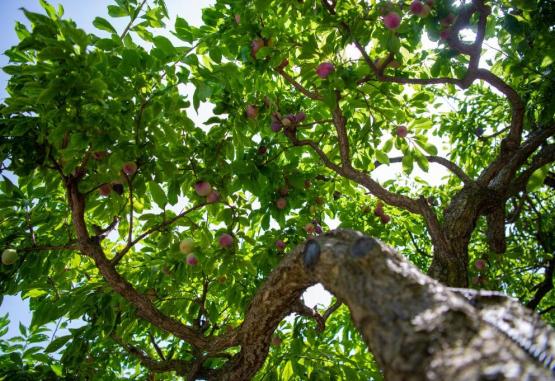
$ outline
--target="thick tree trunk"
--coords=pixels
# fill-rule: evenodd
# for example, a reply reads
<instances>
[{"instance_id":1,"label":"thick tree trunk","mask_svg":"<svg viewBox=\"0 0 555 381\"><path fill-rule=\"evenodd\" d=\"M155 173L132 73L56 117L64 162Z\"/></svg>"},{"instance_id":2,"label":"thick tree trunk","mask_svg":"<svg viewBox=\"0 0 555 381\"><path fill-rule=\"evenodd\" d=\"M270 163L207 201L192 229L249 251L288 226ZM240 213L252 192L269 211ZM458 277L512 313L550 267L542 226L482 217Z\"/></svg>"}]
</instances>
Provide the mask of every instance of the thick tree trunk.
<instances>
[{"instance_id":1,"label":"thick tree trunk","mask_svg":"<svg viewBox=\"0 0 555 381\"><path fill-rule=\"evenodd\" d=\"M252 302L246 316L260 316L259 324L255 328L251 327L253 335L244 336L241 340L241 354L215 379L234 380L246 380L252 377L262 364L268 349L270 335L276 327L279 319L271 319L267 315L283 316L284 302L294 304L301 290L313 283L320 282L349 308L353 319L388 380L543 380L552 378L550 354L555 353L555 333L535 315L516 302L500 294L448 288L423 274L403 257L376 240L351 231L337 231L307 242L302 253L299 247L278 266ZM274 308L277 302L281 308Z\"/></svg>"},{"instance_id":2,"label":"thick tree trunk","mask_svg":"<svg viewBox=\"0 0 555 381\"><path fill-rule=\"evenodd\" d=\"M504 249L504 200L492 191L474 184L465 186L453 199L445 211L440 229L429 229L434 249L433 261L428 272L430 276L448 286L455 287L468 287L468 264L469 260L468 247L479 216L485 213L488 217L488 241L494 251L499 252Z\"/></svg>"}]
</instances>

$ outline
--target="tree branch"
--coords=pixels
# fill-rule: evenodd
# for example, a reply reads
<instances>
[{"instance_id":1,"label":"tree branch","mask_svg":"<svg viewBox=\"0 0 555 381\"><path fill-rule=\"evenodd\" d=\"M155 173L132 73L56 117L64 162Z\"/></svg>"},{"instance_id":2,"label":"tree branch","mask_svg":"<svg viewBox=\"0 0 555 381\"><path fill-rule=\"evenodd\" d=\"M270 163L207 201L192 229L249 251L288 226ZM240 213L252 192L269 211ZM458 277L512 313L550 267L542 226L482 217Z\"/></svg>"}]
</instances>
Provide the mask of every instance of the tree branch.
<instances>
[{"instance_id":1,"label":"tree branch","mask_svg":"<svg viewBox=\"0 0 555 381\"><path fill-rule=\"evenodd\" d=\"M136 9L129 22L120 36L120 40L124 41L123 40L124 38L127 34L132 26L134 21L135 21L146 2L148 0L143 0L143 1Z\"/></svg>"},{"instance_id":2,"label":"tree branch","mask_svg":"<svg viewBox=\"0 0 555 381\"><path fill-rule=\"evenodd\" d=\"M544 279L538 286L536 292L531 300L526 303L526 307L535 310L540 303L544 296L553 289L553 276L555 272L555 254L550 260L547 267L545 268Z\"/></svg>"},{"instance_id":3,"label":"tree branch","mask_svg":"<svg viewBox=\"0 0 555 381\"><path fill-rule=\"evenodd\" d=\"M531 163L519 176L514 179L509 188L508 193L511 196L516 194L521 191L525 190L529 180L533 173L538 169L550 163L555 162L555 144L551 144L543 147L533 158Z\"/></svg>"},{"instance_id":4,"label":"tree branch","mask_svg":"<svg viewBox=\"0 0 555 381\"><path fill-rule=\"evenodd\" d=\"M340 107L340 101L341 97L340 93L337 89L335 92L336 98L336 105L332 112L333 118L333 122L336 130L339 146L341 161L343 168L351 168L350 150L349 145L348 137L346 129L346 120L344 116Z\"/></svg>"},{"instance_id":5,"label":"tree branch","mask_svg":"<svg viewBox=\"0 0 555 381\"><path fill-rule=\"evenodd\" d=\"M323 332L325 328L325 324L322 316L318 312L311 308L305 305L301 300L297 300L292 307L292 312L296 313L301 316L303 316L314 319L317 324L317 331Z\"/></svg>"},{"instance_id":6,"label":"tree branch","mask_svg":"<svg viewBox=\"0 0 555 381\"><path fill-rule=\"evenodd\" d=\"M150 342L154 346L155 350L160 358L165 361L166 359L164 354L163 353L163 352L156 342L154 337L150 331L148 334Z\"/></svg>"},{"instance_id":7,"label":"tree branch","mask_svg":"<svg viewBox=\"0 0 555 381\"><path fill-rule=\"evenodd\" d=\"M189 376L194 365L194 362L174 359L158 361L153 359L137 347L123 342L122 338L115 334L111 334L112 339L134 357L136 357L142 365L151 371L158 373L174 371L181 376ZM200 377L200 374L196 375Z\"/></svg>"},{"instance_id":8,"label":"tree branch","mask_svg":"<svg viewBox=\"0 0 555 381\"><path fill-rule=\"evenodd\" d=\"M310 99L315 100L321 100L322 96L316 92L313 92L309 90L304 87L294 79L281 68L280 69L279 67L274 69L277 73L281 75L284 79L296 89Z\"/></svg>"},{"instance_id":9,"label":"tree branch","mask_svg":"<svg viewBox=\"0 0 555 381\"><path fill-rule=\"evenodd\" d=\"M555 133L555 123L553 125L535 130L529 136L525 142L515 151L510 155L501 153L487 168L482 171L477 180L478 185L487 186L492 190L501 191L506 191L513 179L515 173L526 161L540 145L544 143L547 139Z\"/></svg>"},{"instance_id":10,"label":"tree branch","mask_svg":"<svg viewBox=\"0 0 555 381\"><path fill-rule=\"evenodd\" d=\"M148 236L156 232L160 231L167 226L171 225L179 219L182 218L191 212L201 208L206 204L199 204L186 210L174 217L149 229L141 234L131 241L111 260L111 265L116 266L130 249L139 242Z\"/></svg>"},{"instance_id":11,"label":"tree branch","mask_svg":"<svg viewBox=\"0 0 555 381\"><path fill-rule=\"evenodd\" d=\"M47 251L65 250L76 251L80 249L78 244L71 244L69 243L65 245L39 245L30 247L26 247L18 248L17 250L21 252Z\"/></svg>"},{"instance_id":12,"label":"tree branch","mask_svg":"<svg viewBox=\"0 0 555 381\"><path fill-rule=\"evenodd\" d=\"M81 252L94 260L96 266L110 287L136 308L138 316L148 321L157 327L178 337L196 347L203 348L206 352L219 351L223 348L227 348L235 339L235 331L219 337L209 339L200 335L192 328L160 312L145 295L140 294L131 284L118 273L113 265L106 257L98 240L93 240L89 236L85 222L85 196L79 192L77 179L69 178L66 185L73 224ZM150 230L142 234L143 237L149 234ZM202 205L189 209L189 211L202 206ZM174 220L183 216L179 214ZM137 237L136 241L143 238ZM167 224L172 223L168 220Z\"/></svg>"},{"instance_id":13,"label":"tree branch","mask_svg":"<svg viewBox=\"0 0 555 381\"><path fill-rule=\"evenodd\" d=\"M438 156L433 156L425 156L428 161L439 164L443 166L449 170L459 178L463 183L468 184L473 183L474 180L469 177L458 165L445 158ZM404 157L394 157L389 159L389 163L401 163L403 158ZM377 161L374 163L376 168L383 164Z\"/></svg>"}]
</instances>

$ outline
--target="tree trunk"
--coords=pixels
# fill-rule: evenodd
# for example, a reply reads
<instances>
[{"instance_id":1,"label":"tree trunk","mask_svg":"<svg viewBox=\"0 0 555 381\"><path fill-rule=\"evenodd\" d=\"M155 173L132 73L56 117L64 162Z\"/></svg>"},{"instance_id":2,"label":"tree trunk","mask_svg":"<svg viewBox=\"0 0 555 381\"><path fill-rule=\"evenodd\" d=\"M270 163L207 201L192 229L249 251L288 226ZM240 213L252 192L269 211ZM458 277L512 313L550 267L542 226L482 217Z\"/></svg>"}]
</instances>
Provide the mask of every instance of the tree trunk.
<instances>
[{"instance_id":1,"label":"tree trunk","mask_svg":"<svg viewBox=\"0 0 555 381\"><path fill-rule=\"evenodd\" d=\"M499 227L504 227L504 200L490 190L471 183L460 190L445 210L442 223L439 229L429 229L434 249L434 254L428 275L448 286L455 287L468 287L468 247L479 216L483 214L489 215L488 222L492 225L488 231L490 245L494 245L496 253L504 249L504 230Z\"/></svg>"},{"instance_id":2,"label":"tree trunk","mask_svg":"<svg viewBox=\"0 0 555 381\"><path fill-rule=\"evenodd\" d=\"M241 352L216 379L233 380L246 380L251 378L262 364L268 349L270 335L277 326L279 319L271 319L268 315L282 315L284 303L295 304L301 290L314 283L320 282L350 309L352 319L378 362L387 380L494 380L551 379L553 375L550 368L555 348L555 332L535 314L502 294L461 289L450 289L422 273L399 254L376 240L351 231L340 230L307 242L304 248L298 248L282 261L256 295L246 315L246 321L252 316L259 316L259 325L248 335L241 339ZM282 307L275 310L276 303Z\"/></svg>"}]
</instances>

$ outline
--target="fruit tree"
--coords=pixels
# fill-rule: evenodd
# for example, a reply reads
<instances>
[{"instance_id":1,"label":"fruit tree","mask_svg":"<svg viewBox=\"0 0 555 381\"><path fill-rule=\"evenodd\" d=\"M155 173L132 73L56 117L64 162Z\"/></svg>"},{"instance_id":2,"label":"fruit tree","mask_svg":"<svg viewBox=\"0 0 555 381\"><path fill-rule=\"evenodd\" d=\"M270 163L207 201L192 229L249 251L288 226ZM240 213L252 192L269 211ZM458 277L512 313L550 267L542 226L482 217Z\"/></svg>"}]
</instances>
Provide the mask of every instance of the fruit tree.
<instances>
[{"instance_id":1,"label":"fruit tree","mask_svg":"<svg viewBox=\"0 0 555 381\"><path fill-rule=\"evenodd\" d=\"M1 192L0 203L1 292L30 299L32 326L20 328L24 337L0 341L0 376L45 379L229 380L411 380L546 379L553 375L555 304L552 279L555 268L555 96L555 3L550 0L397 0L218 0L203 10L201 27L191 26L181 16L171 20L164 0L114 0L106 16L93 20L98 33L87 33L46 0L40 0L44 13L23 11L31 26L15 23L19 43L7 51L8 96L0 105ZM329 305L306 305L302 292L319 282L335 296ZM194 118L201 107L213 109L207 121ZM46 337L53 322L63 328ZM78 319L80 325L66 330L68 321ZM115 19L125 20L123 29L116 27Z\"/></svg>"}]
</instances>

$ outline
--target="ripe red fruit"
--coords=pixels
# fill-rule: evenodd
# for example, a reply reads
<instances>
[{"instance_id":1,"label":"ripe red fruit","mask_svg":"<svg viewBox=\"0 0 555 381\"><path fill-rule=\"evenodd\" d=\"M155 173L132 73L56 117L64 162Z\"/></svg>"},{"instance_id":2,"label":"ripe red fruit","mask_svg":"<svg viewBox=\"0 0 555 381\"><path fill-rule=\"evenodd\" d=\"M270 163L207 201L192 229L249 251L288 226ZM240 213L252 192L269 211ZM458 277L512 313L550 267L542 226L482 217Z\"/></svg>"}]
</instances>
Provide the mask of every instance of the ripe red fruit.
<instances>
[{"instance_id":1,"label":"ripe red fruit","mask_svg":"<svg viewBox=\"0 0 555 381\"><path fill-rule=\"evenodd\" d=\"M273 121L271 125L271 128L273 132L279 132L282 128L282 124L278 121Z\"/></svg>"},{"instance_id":2,"label":"ripe red fruit","mask_svg":"<svg viewBox=\"0 0 555 381\"><path fill-rule=\"evenodd\" d=\"M288 186L285 186L281 187L278 191L278 193L282 196L287 196L289 192L289 190Z\"/></svg>"},{"instance_id":3,"label":"ripe red fruit","mask_svg":"<svg viewBox=\"0 0 555 381\"><path fill-rule=\"evenodd\" d=\"M410 5L410 10L412 14L418 15L423 11L424 5L422 2L418 0L414 0Z\"/></svg>"},{"instance_id":4,"label":"ripe red fruit","mask_svg":"<svg viewBox=\"0 0 555 381\"><path fill-rule=\"evenodd\" d=\"M445 29L440 32L440 39L445 41L446 40L448 39L450 34L450 30L449 29Z\"/></svg>"},{"instance_id":5,"label":"ripe red fruit","mask_svg":"<svg viewBox=\"0 0 555 381\"><path fill-rule=\"evenodd\" d=\"M107 196L111 193L112 189L112 188L110 184L102 184L99 189L99 194L102 196Z\"/></svg>"},{"instance_id":6,"label":"ripe red fruit","mask_svg":"<svg viewBox=\"0 0 555 381\"><path fill-rule=\"evenodd\" d=\"M304 226L304 230L309 234L313 234L315 232L315 228L316 228L314 224L310 223L309 223Z\"/></svg>"},{"instance_id":7,"label":"ripe red fruit","mask_svg":"<svg viewBox=\"0 0 555 381\"><path fill-rule=\"evenodd\" d=\"M380 200L376 205L375 210L374 208L374 213L376 216L380 216L384 215L383 204Z\"/></svg>"},{"instance_id":8,"label":"ripe red fruit","mask_svg":"<svg viewBox=\"0 0 555 381\"><path fill-rule=\"evenodd\" d=\"M305 120L306 118L306 114L302 111L299 112L293 116L295 122L298 123L299 123Z\"/></svg>"},{"instance_id":9,"label":"ripe red fruit","mask_svg":"<svg viewBox=\"0 0 555 381\"><path fill-rule=\"evenodd\" d=\"M486 261L482 259L479 259L475 262L474 266L475 264L476 269L481 271L485 269L487 264L486 265Z\"/></svg>"},{"instance_id":10,"label":"ripe red fruit","mask_svg":"<svg viewBox=\"0 0 555 381\"><path fill-rule=\"evenodd\" d=\"M248 105L246 109L246 114L247 118L252 119L256 118L258 113L257 107L253 105Z\"/></svg>"},{"instance_id":11,"label":"ripe red fruit","mask_svg":"<svg viewBox=\"0 0 555 381\"><path fill-rule=\"evenodd\" d=\"M287 200L285 198L281 197L276 200L276 206L278 209L282 209L286 208L287 204Z\"/></svg>"},{"instance_id":12,"label":"ripe red fruit","mask_svg":"<svg viewBox=\"0 0 555 381\"><path fill-rule=\"evenodd\" d=\"M200 181L196 183L195 183L194 187L196 192L199 196L204 197L208 196L212 191L212 187L211 187L210 183L209 183L205 181Z\"/></svg>"},{"instance_id":13,"label":"ripe red fruit","mask_svg":"<svg viewBox=\"0 0 555 381\"><path fill-rule=\"evenodd\" d=\"M253 58L256 58L256 54L265 44L264 40L260 38L255 38L251 43L251 54Z\"/></svg>"},{"instance_id":14,"label":"ripe red fruit","mask_svg":"<svg viewBox=\"0 0 555 381\"><path fill-rule=\"evenodd\" d=\"M408 132L408 130L406 126L402 125L396 128L396 132L397 136L401 138L405 138L407 136Z\"/></svg>"},{"instance_id":15,"label":"ripe red fruit","mask_svg":"<svg viewBox=\"0 0 555 381\"><path fill-rule=\"evenodd\" d=\"M285 117L281 119L281 124L286 127L290 126L292 123L291 119L289 117Z\"/></svg>"},{"instance_id":16,"label":"ripe red fruit","mask_svg":"<svg viewBox=\"0 0 555 381\"><path fill-rule=\"evenodd\" d=\"M455 16L452 14L450 14L440 20L440 24L443 26L449 26L453 24L455 20Z\"/></svg>"},{"instance_id":17,"label":"ripe red fruit","mask_svg":"<svg viewBox=\"0 0 555 381\"><path fill-rule=\"evenodd\" d=\"M190 266L196 266L198 263L198 258L193 254L188 254L186 258L186 263Z\"/></svg>"},{"instance_id":18,"label":"ripe red fruit","mask_svg":"<svg viewBox=\"0 0 555 381\"><path fill-rule=\"evenodd\" d=\"M213 191L209 193L206 199L207 203L213 203L218 202L220 198L220 194L216 191L213 190Z\"/></svg>"},{"instance_id":19,"label":"ripe red fruit","mask_svg":"<svg viewBox=\"0 0 555 381\"><path fill-rule=\"evenodd\" d=\"M265 146L260 146L258 149L257 153L260 155L265 155L267 152L267 147Z\"/></svg>"},{"instance_id":20,"label":"ripe red fruit","mask_svg":"<svg viewBox=\"0 0 555 381\"><path fill-rule=\"evenodd\" d=\"M235 14L234 17L236 23L239 24L240 24L241 18L242 17L238 14Z\"/></svg>"},{"instance_id":21,"label":"ripe red fruit","mask_svg":"<svg viewBox=\"0 0 555 381\"><path fill-rule=\"evenodd\" d=\"M380 216L380 219L383 224L386 224L390 222L391 218L389 215L384 214Z\"/></svg>"},{"instance_id":22,"label":"ripe red fruit","mask_svg":"<svg viewBox=\"0 0 555 381\"><path fill-rule=\"evenodd\" d=\"M124 185L118 182L112 182L111 187L112 185L112 190L118 194L118 195L122 195L124 191Z\"/></svg>"},{"instance_id":23,"label":"ripe red fruit","mask_svg":"<svg viewBox=\"0 0 555 381\"><path fill-rule=\"evenodd\" d=\"M126 162L125 164L124 162L122 169L124 173L128 176L130 176L134 174L137 170L137 166L135 162Z\"/></svg>"},{"instance_id":24,"label":"ripe red fruit","mask_svg":"<svg viewBox=\"0 0 555 381\"><path fill-rule=\"evenodd\" d=\"M323 230L321 226L320 225L316 225L315 228L315 232L318 234L322 234L323 232Z\"/></svg>"},{"instance_id":25,"label":"ripe red fruit","mask_svg":"<svg viewBox=\"0 0 555 381\"><path fill-rule=\"evenodd\" d=\"M277 240L275 243L276 248L280 251L283 251L285 249L286 245L282 240Z\"/></svg>"},{"instance_id":26,"label":"ripe red fruit","mask_svg":"<svg viewBox=\"0 0 555 381\"><path fill-rule=\"evenodd\" d=\"M428 16L431 10L428 4L426 4L418 0L414 0L411 4L410 7L410 11L414 14L421 17L425 17Z\"/></svg>"},{"instance_id":27,"label":"ripe red fruit","mask_svg":"<svg viewBox=\"0 0 555 381\"><path fill-rule=\"evenodd\" d=\"M109 154L105 151L96 151L92 153L92 156L94 160L101 160L107 157L108 155Z\"/></svg>"},{"instance_id":28,"label":"ripe red fruit","mask_svg":"<svg viewBox=\"0 0 555 381\"><path fill-rule=\"evenodd\" d=\"M224 233L219 237L219 245L223 248L227 248L231 246L233 242L233 238L230 234Z\"/></svg>"},{"instance_id":29,"label":"ripe red fruit","mask_svg":"<svg viewBox=\"0 0 555 381\"><path fill-rule=\"evenodd\" d=\"M316 69L316 74L321 78L325 78L329 76L335 69L333 64L329 62L324 62L319 65Z\"/></svg>"},{"instance_id":30,"label":"ripe red fruit","mask_svg":"<svg viewBox=\"0 0 555 381\"><path fill-rule=\"evenodd\" d=\"M323 197L317 196L315 199L316 204L321 205L323 205L325 201Z\"/></svg>"},{"instance_id":31,"label":"ripe red fruit","mask_svg":"<svg viewBox=\"0 0 555 381\"><path fill-rule=\"evenodd\" d=\"M397 12L391 11L384 16L383 19L384 26L388 29L392 30L396 30L400 26L401 18Z\"/></svg>"},{"instance_id":32,"label":"ripe red fruit","mask_svg":"<svg viewBox=\"0 0 555 381\"><path fill-rule=\"evenodd\" d=\"M304 188L307 189L311 188L311 184L312 185L310 180L305 180L304 183Z\"/></svg>"}]
</instances>

